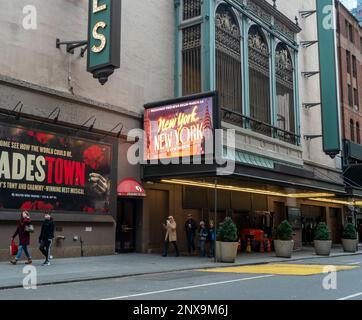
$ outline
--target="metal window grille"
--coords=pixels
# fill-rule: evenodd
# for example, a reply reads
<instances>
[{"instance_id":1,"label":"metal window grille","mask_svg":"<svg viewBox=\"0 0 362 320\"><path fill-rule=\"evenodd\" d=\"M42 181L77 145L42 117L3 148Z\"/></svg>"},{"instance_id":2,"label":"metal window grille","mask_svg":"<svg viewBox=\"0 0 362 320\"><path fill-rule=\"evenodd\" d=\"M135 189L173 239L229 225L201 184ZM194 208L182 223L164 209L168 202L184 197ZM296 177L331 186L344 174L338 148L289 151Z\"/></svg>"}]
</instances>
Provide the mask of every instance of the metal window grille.
<instances>
[{"instance_id":1,"label":"metal window grille","mask_svg":"<svg viewBox=\"0 0 362 320\"><path fill-rule=\"evenodd\" d=\"M183 20L187 20L192 18L197 17L201 15L201 0L183 0Z\"/></svg>"},{"instance_id":2,"label":"metal window grille","mask_svg":"<svg viewBox=\"0 0 362 320\"><path fill-rule=\"evenodd\" d=\"M198 24L184 29L183 30L182 60L182 89L183 95L188 95L197 93L201 92L201 25Z\"/></svg>"},{"instance_id":3,"label":"metal window grille","mask_svg":"<svg viewBox=\"0 0 362 320\"><path fill-rule=\"evenodd\" d=\"M288 132L295 133L295 122L294 99L294 82L293 75L294 77L293 65L291 57L290 52L286 45L281 43L277 46L276 51L276 57L275 61L276 67L277 103L277 109L278 115L277 119L278 125L277 123L278 128ZM290 136L285 137L284 133L277 136L281 140L289 142Z\"/></svg>"},{"instance_id":4,"label":"metal window grille","mask_svg":"<svg viewBox=\"0 0 362 320\"><path fill-rule=\"evenodd\" d=\"M261 121L258 125L251 125L252 130L262 134L270 136L272 135L272 131L269 126L262 125L263 123L270 124L271 120L270 91L270 76L269 72L270 68L269 63L269 50L263 34L259 27L255 26L250 28L248 40L249 54L249 67L250 99L250 116L255 119Z\"/></svg>"},{"instance_id":5,"label":"metal window grille","mask_svg":"<svg viewBox=\"0 0 362 320\"><path fill-rule=\"evenodd\" d=\"M238 23L233 14L228 7L222 5L218 7L216 15L216 87L219 93L220 105L223 108L242 113L242 90L241 57L241 44L240 29Z\"/></svg>"}]
</instances>

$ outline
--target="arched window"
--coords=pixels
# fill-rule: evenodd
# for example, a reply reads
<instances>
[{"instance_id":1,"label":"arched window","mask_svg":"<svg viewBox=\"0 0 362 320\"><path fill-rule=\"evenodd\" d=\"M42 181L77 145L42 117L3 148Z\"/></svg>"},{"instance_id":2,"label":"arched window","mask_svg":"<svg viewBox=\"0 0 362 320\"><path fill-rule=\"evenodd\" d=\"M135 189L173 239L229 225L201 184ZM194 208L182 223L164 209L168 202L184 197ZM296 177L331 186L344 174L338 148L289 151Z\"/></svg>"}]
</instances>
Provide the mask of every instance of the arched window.
<instances>
[{"instance_id":1,"label":"arched window","mask_svg":"<svg viewBox=\"0 0 362 320\"><path fill-rule=\"evenodd\" d=\"M217 8L216 17L216 87L219 93L220 105L223 108L228 109L241 114L242 110L241 59L241 38L239 24L231 8L226 5L221 5Z\"/></svg>"},{"instance_id":2,"label":"arched window","mask_svg":"<svg viewBox=\"0 0 362 320\"><path fill-rule=\"evenodd\" d=\"M358 144L362 144L361 143L360 127L359 122L356 122L356 140Z\"/></svg>"},{"instance_id":3,"label":"arched window","mask_svg":"<svg viewBox=\"0 0 362 320\"><path fill-rule=\"evenodd\" d=\"M250 125L253 130L264 134L271 135L271 131L270 127L264 124L271 124L270 88L270 78L269 51L267 43L263 33L259 26L252 26L249 31L248 41L249 53L249 84L250 88L249 92L250 100L250 117L259 121L251 121Z\"/></svg>"},{"instance_id":4,"label":"arched window","mask_svg":"<svg viewBox=\"0 0 362 320\"><path fill-rule=\"evenodd\" d=\"M355 135L354 126L354 122L351 118L350 123L350 135L351 141L353 141L354 143L355 139Z\"/></svg>"},{"instance_id":5,"label":"arched window","mask_svg":"<svg viewBox=\"0 0 362 320\"><path fill-rule=\"evenodd\" d=\"M293 65L291 57L290 52L286 45L282 43L277 45L276 52L275 60L276 68L276 83L277 105L277 127L283 130L290 132L295 133L295 121L294 98L294 80Z\"/></svg>"}]
</instances>

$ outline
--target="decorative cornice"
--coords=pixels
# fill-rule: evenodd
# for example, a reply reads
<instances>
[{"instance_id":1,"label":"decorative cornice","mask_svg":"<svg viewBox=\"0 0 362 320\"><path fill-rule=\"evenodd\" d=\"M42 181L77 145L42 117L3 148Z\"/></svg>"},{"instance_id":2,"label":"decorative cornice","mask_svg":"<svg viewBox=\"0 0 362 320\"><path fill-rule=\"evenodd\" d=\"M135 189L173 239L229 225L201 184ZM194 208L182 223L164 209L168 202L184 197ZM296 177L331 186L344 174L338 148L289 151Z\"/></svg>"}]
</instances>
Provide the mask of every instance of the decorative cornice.
<instances>
[{"instance_id":1,"label":"decorative cornice","mask_svg":"<svg viewBox=\"0 0 362 320\"><path fill-rule=\"evenodd\" d=\"M274 17L277 21L286 27L292 32L295 34L299 33L302 29L293 21L291 20L285 15L272 5L266 1L264 0L247 0L248 6L250 3L254 3L262 9L267 13ZM243 2L243 0L236 0L239 2Z\"/></svg>"}]
</instances>

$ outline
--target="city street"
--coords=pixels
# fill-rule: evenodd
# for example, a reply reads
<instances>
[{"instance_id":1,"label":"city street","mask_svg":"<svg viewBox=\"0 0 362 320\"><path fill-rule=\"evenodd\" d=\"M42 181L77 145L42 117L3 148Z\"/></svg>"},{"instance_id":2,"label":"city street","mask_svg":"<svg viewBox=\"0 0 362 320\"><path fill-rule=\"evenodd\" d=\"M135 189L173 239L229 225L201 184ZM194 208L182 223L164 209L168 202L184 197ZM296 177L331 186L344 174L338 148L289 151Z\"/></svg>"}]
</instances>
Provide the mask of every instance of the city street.
<instances>
[{"instance_id":1,"label":"city street","mask_svg":"<svg viewBox=\"0 0 362 320\"><path fill-rule=\"evenodd\" d=\"M362 300L362 255L308 259L291 262L235 267L222 267L218 269L207 269L173 272L169 272L103 280L79 282L64 284L39 286L36 290L14 289L0 290L0 300L15 300L19 299L32 300L51 300L55 299L76 300L125 300L129 299L136 300L253 300L265 300ZM337 273L336 281L337 289L326 290L323 286L323 281L329 274L323 274L323 270L328 264L343 269ZM326 279L325 283L334 284Z\"/></svg>"},{"instance_id":2,"label":"city street","mask_svg":"<svg viewBox=\"0 0 362 320\"><path fill-rule=\"evenodd\" d=\"M83 319L93 307L104 314L111 311L96 304L115 304L118 315L131 319L176 312L168 307L146 307L153 303L207 308L202 315L196 312L172 314L173 318L190 315L243 317L250 310L253 318L263 318L260 313L267 310L267 316L289 317L304 310L314 316L315 309L304 307L305 300L313 300L319 310L323 301L362 301L362 0L90 0L86 1L54 0L3 0L0 12L0 35L3 43L0 52L0 300L7 310L37 314L54 301L66 300L67 308L52 307L49 315L62 311L68 314L73 300ZM285 301L295 304L304 301L289 313L284 309ZM9 307L25 299L32 307ZM78 307L82 301L90 302L92 308ZM270 309L258 306L272 299ZM229 314L220 312L223 307L233 309ZM37 300L41 306L37 311L32 302ZM256 308L249 307L255 299Z\"/></svg>"}]
</instances>

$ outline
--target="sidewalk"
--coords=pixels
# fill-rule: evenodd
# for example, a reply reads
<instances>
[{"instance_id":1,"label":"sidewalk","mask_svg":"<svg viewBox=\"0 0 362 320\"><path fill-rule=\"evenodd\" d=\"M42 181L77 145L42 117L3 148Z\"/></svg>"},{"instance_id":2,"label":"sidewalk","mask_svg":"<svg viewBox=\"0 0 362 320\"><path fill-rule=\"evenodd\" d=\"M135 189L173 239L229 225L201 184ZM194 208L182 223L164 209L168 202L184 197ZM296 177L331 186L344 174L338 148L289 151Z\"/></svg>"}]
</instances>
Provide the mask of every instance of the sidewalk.
<instances>
[{"instance_id":1,"label":"sidewalk","mask_svg":"<svg viewBox=\"0 0 362 320\"><path fill-rule=\"evenodd\" d=\"M179 271L195 270L203 268L213 268L217 267L230 266L230 264L220 263L214 263L213 259L196 257L180 257L176 258L172 256L165 258L158 255L144 254L121 254L111 256L57 259L53 260L51 266L44 267L39 265L44 261L34 261L34 266L37 267L38 285L66 283L73 282L114 278L147 274L152 274ZM256 253L252 254L243 254L238 257L235 266L262 264L280 262L287 262L308 259L312 259L317 257L311 247L294 253L292 259L277 258L273 253L260 254ZM26 275L22 273L24 264L20 262L17 266L13 266L6 262L0 262L0 289L4 289L22 287L22 281ZM362 250L355 254L348 253L344 253L342 248L334 248L331 257L344 256L362 255Z\"/></svg>"}]
</instances>

